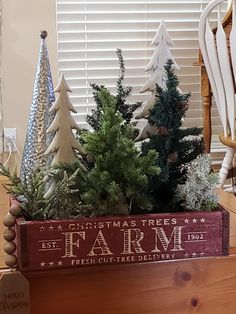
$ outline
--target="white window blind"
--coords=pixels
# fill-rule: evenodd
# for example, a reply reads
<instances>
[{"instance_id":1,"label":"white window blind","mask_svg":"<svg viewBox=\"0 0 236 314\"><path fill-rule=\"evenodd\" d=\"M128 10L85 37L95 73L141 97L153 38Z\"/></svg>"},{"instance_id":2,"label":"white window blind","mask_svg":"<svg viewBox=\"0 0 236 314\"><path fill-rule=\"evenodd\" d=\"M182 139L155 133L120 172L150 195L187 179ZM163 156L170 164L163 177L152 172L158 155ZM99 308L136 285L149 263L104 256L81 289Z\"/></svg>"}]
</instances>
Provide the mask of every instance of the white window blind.
<instances>
[{"instance_id":1,"label":"white window blind","mask_svg":"<svg viewBox=\"0 0 236 314\"><path fill-rule=\"evenodd\" d=\"M115 94L115 88L119 70L119 66L116 54L116 48L122 48L126 71L126 77L125 84L133 87L132 97L128 100L131 102L146 100L148 93L140 95L139 91L149 77L149 73L144 72L145 67L153 53L151 42L159 26L161 19L165 20L167 28L175 45L172 51L176 61L181 69L175 73L179 76L181 91L192 93L188 114L185 122L185 126L202 126L202 117L200 87L200 68L192 65L198 58L199 47L198 42L198 25L201 12L209 1L199 0L184 0L180 1L174 0L128 0L124 1L114 0L105 1L99 0L57 0L58 53L58 59L59 71L64 73L73 92L71 96L72 101L77 110L77 121L81 126L86 127L85 118L95 107L90 86L90 81L105 85ZM217 133L220 125L216 110L212 110L213 130Z\"/></svg>"}]
</instances>

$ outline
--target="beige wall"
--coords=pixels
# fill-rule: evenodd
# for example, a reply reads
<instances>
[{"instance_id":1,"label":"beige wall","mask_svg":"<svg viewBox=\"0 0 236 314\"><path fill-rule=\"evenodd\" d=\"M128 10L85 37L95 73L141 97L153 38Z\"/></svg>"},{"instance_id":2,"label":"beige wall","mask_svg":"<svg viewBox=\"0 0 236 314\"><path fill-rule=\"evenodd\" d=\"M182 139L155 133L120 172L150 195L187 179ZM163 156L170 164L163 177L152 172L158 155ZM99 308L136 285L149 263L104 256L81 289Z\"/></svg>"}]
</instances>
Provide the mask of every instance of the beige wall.
<instances>
[{"instance_id":1,"label":"beige wall","mask_svg":"<svg viewBox=\"0 0 236 314\"><path fill-rule=\"evenodd\" d=\"M56 39L56 15L55 11L56 7L55 0L2 0L2 55L1 57L2 95L4 127L11 127L17 129L17 144L21 153L22 153L26 131L28 115L31 102L33 86L38 56L40 42L39 31L45 28L48 32L47 42L53 79L55 84L57 80L57 62Z\"/></svg>"}]
</instances>

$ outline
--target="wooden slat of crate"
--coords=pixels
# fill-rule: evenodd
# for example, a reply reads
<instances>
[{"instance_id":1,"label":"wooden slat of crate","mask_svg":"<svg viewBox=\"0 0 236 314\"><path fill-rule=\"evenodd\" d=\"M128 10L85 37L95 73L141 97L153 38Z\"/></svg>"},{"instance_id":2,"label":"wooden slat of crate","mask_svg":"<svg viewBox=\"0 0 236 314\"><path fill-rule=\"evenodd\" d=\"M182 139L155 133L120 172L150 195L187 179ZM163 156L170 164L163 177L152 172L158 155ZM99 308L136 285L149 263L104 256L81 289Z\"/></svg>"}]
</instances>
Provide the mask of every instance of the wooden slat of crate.
<instances>
[{"instance_id":1,"label":"wooden slat of crate","mask_svg":"<svg viewBox=\"0 0 236 314\"><path fill-rule=\"evenodd\" d=\"M187 314L191 313L206 314L234 314L236 310L236 256L229 256L185 261L171 261L160 263L134 264L124 265L111 265L95 267L89 267L77 269L73 272L65 271L46 271L38 274L28 273L27 275L30 282L32 314L52 313L61 314L73 314L77 313L86 314L155 314Z\"/></svg>"},{"instance_id":2,"label":"wooden slat of crate","mask_svg":"<svg viewBox=\"0 0 236 314\"><path fill-rule=\"evenodd\" d=\"M220 208L216 212L194 212L155 214L130 216L122 216L83 218L72 220L53 220L41 222L39 221L27 222L23 219L18 219L16 225L18 266L21 271L29 271L78 267L91 265L125 263L134 263L203 257L229 255L229 229L228 212Z\"/></svg>"},{"instance_id":3,"label":"wooden slat of crate","mask_svg":"<svg viewBox=\"0 0 236 314\"><path fill-rule=\"evenodd\" d=\"M230 217L230 246L231 248L235 248L236 246L236 196L233 194L226 192L221 189L220 188L217 192L219 197L219 203L223 206L229 211Z\"/></svg>"}]
</instances>

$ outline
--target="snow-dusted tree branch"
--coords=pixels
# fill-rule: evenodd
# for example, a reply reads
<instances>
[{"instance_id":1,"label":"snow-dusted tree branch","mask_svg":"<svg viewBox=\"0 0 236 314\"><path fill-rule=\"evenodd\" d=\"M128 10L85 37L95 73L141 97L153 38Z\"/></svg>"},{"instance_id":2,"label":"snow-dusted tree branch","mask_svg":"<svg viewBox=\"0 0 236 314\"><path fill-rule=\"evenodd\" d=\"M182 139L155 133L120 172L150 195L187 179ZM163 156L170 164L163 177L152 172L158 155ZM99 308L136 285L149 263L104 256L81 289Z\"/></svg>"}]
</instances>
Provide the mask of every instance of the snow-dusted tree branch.
<instances>
[{"instance_id":1,"label":"snow-dusted tree branch","mask_svg":"<svg viewBox=\"0 0 236 314\"><path fill-rule=\"evenodd\" d=\"M182 201L185 208L189 210L196 211L209 211L217 207L217 202L216 187L219 179L218 174L211 172L211 163L210 156L204 154L193 160L189 166L186 183L183 185L179 185L177 190L177 194Z\"/></svg>"}]
</instances>

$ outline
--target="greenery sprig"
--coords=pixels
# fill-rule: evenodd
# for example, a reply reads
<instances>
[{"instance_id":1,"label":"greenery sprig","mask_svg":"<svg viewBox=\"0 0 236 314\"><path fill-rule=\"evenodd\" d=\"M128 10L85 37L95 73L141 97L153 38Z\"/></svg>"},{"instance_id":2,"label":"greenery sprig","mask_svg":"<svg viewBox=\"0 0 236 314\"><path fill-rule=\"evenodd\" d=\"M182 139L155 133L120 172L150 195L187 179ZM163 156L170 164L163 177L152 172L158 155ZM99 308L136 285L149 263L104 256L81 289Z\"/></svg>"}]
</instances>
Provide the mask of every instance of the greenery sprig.
<instances>
[{"instance_id":1,"label":"greenery sprig","mask_svg":"<svg viewBox=\"0 0 236 314\"><path fill-rule=\"evenodd\" d=\"M121 49L117 49L117 55L119 63L120 69L119 77L117 81L116 90L117 94L115 95L116 101L116 110L121 114L123 119L126 124L130 124L134 114L135 110L141 106L142 102L137 102L133 104L129 104L126 99L131 95L132 89L130 86L124 86L125 72L124 60L123 58ZM102 105L99 95L100 92L105 89L108 90L104 85L100 85L92 82L91 87L93 88L93 92L94 100L97 106L96 110L92 110L92 114L87 116L87 121L90 126L96 131L98 131L100 124L100 120ZM138 133L138 130L135 130L134 137L136 137ZM136 125L136 122L132 122L133 125Z\"/></svg>"},{"instance_id":2,"label":"greenery sprig","mask_svg":"<svg viewBox=\"0 0 236 314\"><path fill-rule=\"evenodd\" d=\"M87 206L81 203L78 196L78 190L76 187L76 181L78 178L78 173L82 171L78 168L71 174L68 170L68 174L65 170L63 165L58 165L50 170L44 169L37 169L31 174L27 183L23 182L17 175L15 171L12 175L9 170L0 163L0 171L1 175L5 176L9 179L9 183L5 184L4 186L9 194L14 198L18 200L23 210L22 215L28 220L33 220L56 219L91 215L91 206ZM52 177L56 180L56 188L54 193L48 198L44 198L45 192Z\"/></svg>"}]
</instances>

